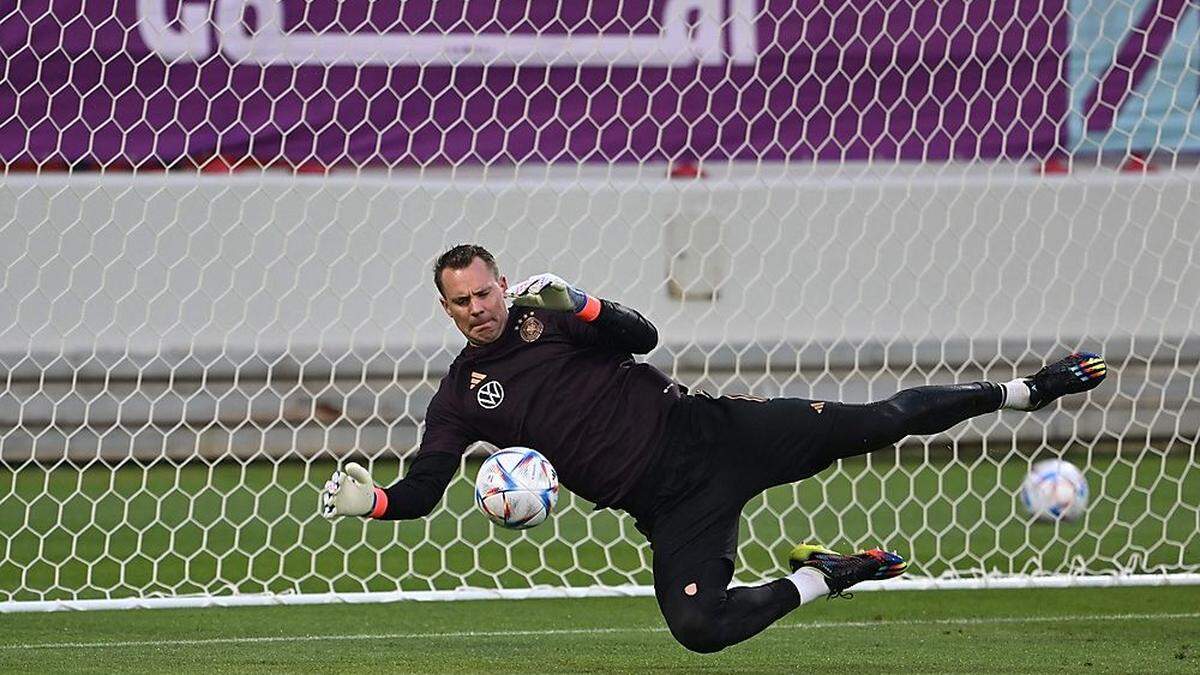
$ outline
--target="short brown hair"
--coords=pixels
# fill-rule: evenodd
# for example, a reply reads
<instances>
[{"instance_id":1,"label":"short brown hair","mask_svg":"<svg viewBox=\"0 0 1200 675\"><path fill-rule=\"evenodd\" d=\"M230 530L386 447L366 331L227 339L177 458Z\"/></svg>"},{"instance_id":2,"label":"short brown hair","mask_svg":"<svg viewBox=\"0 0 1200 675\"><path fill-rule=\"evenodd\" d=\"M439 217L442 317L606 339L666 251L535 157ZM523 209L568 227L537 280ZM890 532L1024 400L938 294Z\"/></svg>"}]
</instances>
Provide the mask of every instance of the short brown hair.
<instances>
[{"instance_id":1,"label":"short brown hair","mask_svg":"<svg viewBox=\"0 0 1200 675\"><path fill-rule=\"evenodd\" d=\"M433 268L435 284L440 294L444 297L444 290L441 278L442 271L447 268L454 269L463 269L471 265L475 257L483 260L495 277L499 278L499 269L492 254L481 246L472 244L459 244L439 256Z\"/></svg>"}]
</instances>

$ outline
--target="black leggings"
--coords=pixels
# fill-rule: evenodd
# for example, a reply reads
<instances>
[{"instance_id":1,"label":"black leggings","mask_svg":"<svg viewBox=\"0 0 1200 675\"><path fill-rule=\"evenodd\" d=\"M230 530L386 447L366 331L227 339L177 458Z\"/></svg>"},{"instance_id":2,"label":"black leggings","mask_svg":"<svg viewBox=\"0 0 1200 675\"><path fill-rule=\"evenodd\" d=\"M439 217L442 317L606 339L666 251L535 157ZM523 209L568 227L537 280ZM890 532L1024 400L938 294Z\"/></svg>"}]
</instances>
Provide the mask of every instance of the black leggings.
<instances>
[{"instance_id":1,"label":"black leggings","mask_svg":"<svg viewBox=\"0 0 1200 675\"><path fill-rule=\"evenodd\" d=\"M826 448L832 460L860 455L893 445L909 435L931 435L940 433L967 419L998 410L1002 399L1000 385L988 382L958 385L926 386L903 390L886 400L863 405L837 404L838 419L826 442Z\"/></svg>"},{"instance_id":2,"label":"black leggings","mask_svg":"<svg viewBox=\"0 0 1200 675\"><path fill-rule=\"evenodd\" d=\"M760 400L747 397L685 397L671 413L662 465L658 468L654 503L633 511L653 548L656 597L673 636L685 647L696 652L714 652L749 638L800 605L795 585L785 578L755 587L728 588L733 573L741 511L747 501L771 486L794 482L819 472L838 459L863 454L892 445L908 435L938 433L966 419L999 409L1001 398L1000 386L988 382L962 385L930 386L905 390L884 401L858 405L791 399Z\"/></svg>"}]
</instances>

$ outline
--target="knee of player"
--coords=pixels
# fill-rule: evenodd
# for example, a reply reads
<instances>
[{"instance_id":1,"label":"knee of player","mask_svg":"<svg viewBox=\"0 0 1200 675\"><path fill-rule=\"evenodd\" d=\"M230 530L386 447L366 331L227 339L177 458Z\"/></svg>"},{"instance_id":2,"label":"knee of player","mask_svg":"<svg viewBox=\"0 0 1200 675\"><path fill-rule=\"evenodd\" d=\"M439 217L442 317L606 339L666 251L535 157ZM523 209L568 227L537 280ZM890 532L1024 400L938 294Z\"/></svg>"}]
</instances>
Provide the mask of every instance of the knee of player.
<instances>
[{"instance_id":1,"label":"knee of player","mask_svg":"<svg viewBox=\"0 0 1200 675\"><path fill-rule=\"evenodd\" d=\"M684 647L691 651L699 653L713 653L722 650L726 645L723 639L723 632L717 619L700 612L692 612L668 622L673 637Z\"/></svg>"}]
</instances>

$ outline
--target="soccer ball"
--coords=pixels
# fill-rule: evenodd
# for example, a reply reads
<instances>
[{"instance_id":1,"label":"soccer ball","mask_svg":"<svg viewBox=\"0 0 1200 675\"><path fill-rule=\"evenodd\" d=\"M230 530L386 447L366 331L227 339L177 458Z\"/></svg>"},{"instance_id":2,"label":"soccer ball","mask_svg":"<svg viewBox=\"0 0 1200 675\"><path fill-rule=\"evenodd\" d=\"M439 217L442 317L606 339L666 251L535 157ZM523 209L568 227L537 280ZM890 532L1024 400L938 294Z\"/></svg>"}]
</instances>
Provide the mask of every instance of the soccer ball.
<instances>
[{"instance_id":1,"label":"soccer ball","mask_svg":"<svg viewBox=\"0 0 1200 675\"><path fill-rule=\"evenodd\" d=\"M475 485L475 501L480 510L496 524L509 529L525 529L533 527L545 521L557 503L558 481L556 472L550 462L538 452L528 448L514 447L501 450L487 458L479 468Z\"/></svg>"},{"instance_id":2,"label":"soccer ball","mask_svg":"<svg viewBox=\"0 0 1200 675\"><path fill-rule=\"evenodd\" d=\"M1043 460L1034 464L1024 480L1021 491L1021 499L1025 509L1039 520L1048 521L1064 520L1069 521L1077 519L1084 514L1088 500L1088 485L1081 471L1073 464L1060 460Z\"/></svg>"}]
</instances>

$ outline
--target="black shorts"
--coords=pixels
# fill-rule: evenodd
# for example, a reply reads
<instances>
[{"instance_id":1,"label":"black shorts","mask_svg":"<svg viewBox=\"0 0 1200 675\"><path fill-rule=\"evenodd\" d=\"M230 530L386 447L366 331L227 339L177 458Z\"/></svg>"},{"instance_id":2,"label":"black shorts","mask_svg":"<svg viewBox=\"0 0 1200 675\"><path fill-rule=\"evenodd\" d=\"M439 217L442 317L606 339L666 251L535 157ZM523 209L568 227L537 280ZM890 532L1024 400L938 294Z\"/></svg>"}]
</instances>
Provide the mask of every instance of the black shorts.
<instances>
[{"instance_id":1,"label":"black shorts","mask_svg":"<svg viewBox=\"0 0 1200 675\"><path fill-rule=\"evenodd\" d=\"M705 560L720 558L728 561L730 574L735 557L741 511L750 499L773 486L794 482L815 474L828 467L838 457L829 450L827 441L841 404L792 398L764 399L741 396L711 397L701 394L682 397L670 411L661 459L641 480L624 506L636 519L638 528L650 540L653 551L656 583L676 576L675 566L691 568Z\"/></svg>"}]
</instances>

